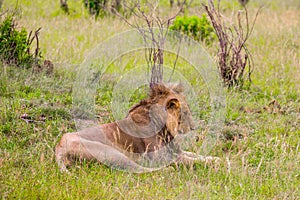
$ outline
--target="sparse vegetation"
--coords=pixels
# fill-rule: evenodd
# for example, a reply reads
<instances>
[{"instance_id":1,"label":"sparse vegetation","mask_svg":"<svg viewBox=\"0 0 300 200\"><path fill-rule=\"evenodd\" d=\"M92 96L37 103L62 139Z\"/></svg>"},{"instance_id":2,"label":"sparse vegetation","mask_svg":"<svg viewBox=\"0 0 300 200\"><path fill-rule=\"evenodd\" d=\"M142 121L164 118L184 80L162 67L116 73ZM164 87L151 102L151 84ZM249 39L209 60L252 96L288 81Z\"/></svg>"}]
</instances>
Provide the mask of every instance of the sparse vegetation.
<instances>
[{"instance_id":1,"label":"sparse vegetation","mask_svg":"<svg viewBox=\"0 0 300 200\"><path fill-rule=\"evenodd\" d=\"M43 30L40 34L40 45L44 56L56 62L53 76L45 76L41 74L32 74L30 69L11 67L0 62L0 197L4 199L162 199L298 199L300 195L300 152L300 75L300 23L299 19L300 9L300 2L295 0L249 1L248 6L249 19L253 19L258 7L262 3L266 5L258 17L252 34L247 41L248 47L252 53L254 70L251 76L253 85L246 90L227 90L226 124L221 138L209 154L221 157L222 163L218 166L212 166L197 164L191 169L180 166L171 166L149 174L131 174L114 170L94 162L78 161L70 170L70 175L61 174L54 160L53 148L59 140L62 134L77 130L71 116L72 104L72 86L75 80L77 66L93 48L112 35L128 29L128 25L118 18L106 17L96 21L86 16L86 12L81 9L82 1L69 1L70 8L75 9L67 16L61 11L58 2L50 1L22 0L3 1L2 9L12 9L18 3L23 13L17 24L29 30L33 30L41 26ZM110 103L112 92L116 79L139 63L139 58L144 58L144 53L135 52L115 61L101 83L96 100L99 123L113 121L110 111ZM205 122L210 116L208 93L204 84L198 95L201 103L201 117ZM222 0L220 7L226 6L226 16L230 15L235 7L232 0ZM186 76L192 76L185 60L178 58L178 69L183 68ZM164 58L166 63L171 63L175 58L167 54ZM197 4L190 7L191 11L198 10ZM202 134L195 145L201 145ZM206 48L210 52L214 52L214 46ZM132 97L132 101L138 101L137 95ZM166 13L170 2L166 1Z\"/></svg>"}]
</instances>

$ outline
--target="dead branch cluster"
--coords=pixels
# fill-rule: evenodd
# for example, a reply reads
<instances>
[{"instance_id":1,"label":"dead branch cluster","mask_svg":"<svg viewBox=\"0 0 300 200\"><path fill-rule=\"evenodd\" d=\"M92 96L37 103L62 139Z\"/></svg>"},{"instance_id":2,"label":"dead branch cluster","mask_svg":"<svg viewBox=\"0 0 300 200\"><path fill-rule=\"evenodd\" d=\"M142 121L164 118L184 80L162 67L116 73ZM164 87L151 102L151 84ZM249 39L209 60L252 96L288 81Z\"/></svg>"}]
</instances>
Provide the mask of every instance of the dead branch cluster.
<instances>
[{"instance_id":1,"label":"dead branch cluster","mask_svg":"<svg viewBox=\"0 0 300 200\"><path fill-rule=\"evenodd\" d=\"M219 2L218 4L218 8L216 8L213 1L209 0L208 5L204 5L205 10L209 17L216 33L219 42L217 59L220 75L223 80L224 85L228 87L239 86L243 86L245 80L248 79L250 84L251 80L250 76L253 70L252 65L252 60L251 55L246 45L246 42L251 34L258 14L260 12L257 12L253 23L250 28L250 24L246 7L244 7L244 16L242 12L243 11L239 11L237 17L237 24L230 25L226 24L224 18L220 13ZM245 69L247 72L245 76ZM245 22L245 25L242 24Z\"/></svg>"}]
</instances>

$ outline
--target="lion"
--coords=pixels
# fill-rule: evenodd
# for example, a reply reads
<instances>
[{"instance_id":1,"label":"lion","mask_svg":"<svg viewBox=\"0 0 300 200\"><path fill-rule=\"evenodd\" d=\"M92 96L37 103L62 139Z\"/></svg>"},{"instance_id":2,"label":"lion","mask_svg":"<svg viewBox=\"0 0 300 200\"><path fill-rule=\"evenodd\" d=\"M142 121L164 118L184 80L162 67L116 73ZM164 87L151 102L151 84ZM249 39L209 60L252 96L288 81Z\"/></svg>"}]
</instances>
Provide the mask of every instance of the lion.
<instances>
[{"instance_id":1,"label":"lion","mask_svg":"<svg viewBox=\"0 0 300 200\"><path fill-rule=\"evenodd\" d=\"M136 173L140 173L154 171L156 168L144 166L135 161L134 155L146 155L147 159L152 160L159 158L166 159L170 154L172 158L167 160L178 163L191 164L197 161L206 161L216 160L216 157L207 157L196 155L195 153L183 151L176 142L177 135L185 134L196 129L189 107L183 94L183 88L181 84L174 84L170 85L158 83L150 85L150 92L147 98L141 101L130 109L125 119L110 123L96 126L84 129L78 132L68 133L64 134L55 149L55 158L61 171L68 171L65 162L69 156L73 156L86 159L95 159L102 163L113 166L117 166L122 169Z\"/></svg>"}]
</instances>

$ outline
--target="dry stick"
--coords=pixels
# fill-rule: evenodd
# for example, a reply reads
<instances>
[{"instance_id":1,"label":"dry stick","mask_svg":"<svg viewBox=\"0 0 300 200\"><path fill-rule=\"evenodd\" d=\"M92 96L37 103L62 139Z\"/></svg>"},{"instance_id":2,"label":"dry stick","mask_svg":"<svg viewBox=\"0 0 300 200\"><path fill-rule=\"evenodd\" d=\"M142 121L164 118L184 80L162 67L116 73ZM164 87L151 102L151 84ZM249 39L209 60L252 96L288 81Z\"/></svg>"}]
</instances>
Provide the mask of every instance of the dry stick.
<instances>
[{"instance_id":1,"label":"dry stick","mask_svg":"<svg viewBox=\"0 0 300 200\"><path fill-rule=\"evenodd\" d=\"M177 51L176 58L174 62L172 72L169 78L168 82L170 82L171 79L175 71L176 66L178 58L179 58L179 54L182 40L182 35L180 35L180 39L179 44Z\"/></svg>"},{"instance_id":2,"label":"dry stick","mask_svg":"<svg viewBox=\"0 0 300 200\"><path fill-rule=\"evenodd\" d=\"M165 38L167 36L169 28L171 24L171 21L175 19L183 10L183 6L181 6L177 13L172 17L167 20L167 30L165 34ZM178 51L177 50L176 60L175 60L173 69L175 70L176 65L179 54L181 42L182 37L180 37L180 41ZM185 0L183 3L184 3L187 1Z\"/></svg>"},{"instance_id":3,"label":"dry stick","mask_svg":"<svg viewBox=\"0 0 300 200\"><path fill-rule=\"evenodd\" d=\"M41 27L37 29L32 37L31 38L32 32L31 30L28 37L27 44L30 46L33 42L35 38L37 42L37 46L35 50L35 58L36 58L38 53L39 47L39 41L38 36L39 32L41 29Z\"/></svg>"},{"instance_id":4,"label":"dry stick","mask_svg":"<svg viewBox=\"0 0 300 200\"><path fill-rule=\"evenodd\" d=\"M35 35L34 36L36 39L37 45L35 51L35 58L36 60L40 49L39 46L39 40L38 36L39 32L41 29L41 27L35 31Z\"/></svg>"}]
</instances>

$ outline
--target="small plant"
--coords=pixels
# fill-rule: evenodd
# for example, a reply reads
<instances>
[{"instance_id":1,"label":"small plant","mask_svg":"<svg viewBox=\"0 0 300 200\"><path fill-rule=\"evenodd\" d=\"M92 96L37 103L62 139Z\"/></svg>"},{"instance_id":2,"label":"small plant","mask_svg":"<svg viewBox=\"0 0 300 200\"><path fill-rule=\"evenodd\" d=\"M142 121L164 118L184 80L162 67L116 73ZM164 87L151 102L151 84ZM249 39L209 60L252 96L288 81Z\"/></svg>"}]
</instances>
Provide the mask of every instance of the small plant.
<instances>
[{"instance_id":1,"label":"small plant","mask_svg":"<svg viewBox=\"0 0 300 200\"><path fill-rule=\"evenodd\" d=\"M104 14L105 10L106 10L106 6L108 1L106 0L83 0L84 6L88 9L90 14L92 15L99 16L100 12L102 14Z\"/></svg>"},{"instance_id":2,"label":"small plant","mask_svg":"<svg viewBox=\"0 0 300 200\"><path fill-rule=\"evenodd\" d=\"M183 16L178 16L176 17L172 26L170 26L170 29L176 31L180 32L194 38L197 41L203 41L207 44L211 44L215 38L216 37L214 31L214 30L210 23L205 14L203 14L201 18L197 16L189 16L191 17Z\"/></svg>"},{"instance_id":3,"label":"small plant","mask_svg":"<svg viewBox=\"0 0 300 200\"><path fill-rule=\"evenodd\" d=\"M31 31L29 36L25 28L20 29L22 30L17 30L16 23L12 15L1 15L0 32L0 58L2 63L18 66L24 66L29 68L42 57L38 47L39 43L38 40L38 36L39 28L33 35ZM34 54L31 54L30 49L33 41L36 39L37 46Z\"/></svg>"}]
</instances>

